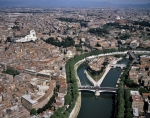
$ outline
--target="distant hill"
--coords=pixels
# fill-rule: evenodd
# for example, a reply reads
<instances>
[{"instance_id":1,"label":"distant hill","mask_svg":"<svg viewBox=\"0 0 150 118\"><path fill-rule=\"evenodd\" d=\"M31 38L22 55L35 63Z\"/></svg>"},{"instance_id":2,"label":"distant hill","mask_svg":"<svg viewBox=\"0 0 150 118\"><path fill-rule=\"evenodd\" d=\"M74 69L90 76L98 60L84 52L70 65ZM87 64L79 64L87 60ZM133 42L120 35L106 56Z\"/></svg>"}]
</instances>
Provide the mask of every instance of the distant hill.
<instances>
[{"instance_id":1,"label":"distant hill","mask_svg":"<svg viewBox=\"0 0 150 118\"><path fill-rule=\"evenodd\" d=\"M117 6L127 7L131 7L134 8L132 7L141 8L150 8L150 3L146 4L118 4Z\"/></svg>"},{"instance_id":2,"label":"distant hill","mask_svg":"<svg viewBox=\"0 0 150 118\"><path fill-rule=\"evenodd\" d=\"M13 2L13 0L9 2L7 1L0 1L0 7L120 7L118 6L123 7L137 7L150 8L150 3L148 4L113 4L108 2L104 2L88 1L84 1L68 0L23 0L25 1L21 0L16 1L18 2Z\"/></svg>"}]
</instances>

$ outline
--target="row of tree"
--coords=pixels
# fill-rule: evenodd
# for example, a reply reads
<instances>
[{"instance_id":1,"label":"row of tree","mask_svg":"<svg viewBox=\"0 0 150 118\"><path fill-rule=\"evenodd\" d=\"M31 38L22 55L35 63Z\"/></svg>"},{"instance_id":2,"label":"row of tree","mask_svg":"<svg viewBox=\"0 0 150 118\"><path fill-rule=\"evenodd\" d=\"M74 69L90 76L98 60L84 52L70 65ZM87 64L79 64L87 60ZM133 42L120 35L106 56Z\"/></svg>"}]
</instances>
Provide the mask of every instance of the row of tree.
<instances>
[{"instance_id":1,"label":"row of tree","mask_svg":"<svg viewBox=\"0 0 150 118\"><path fill-rule=\"evenodd\" d=\"M103 28L91 28L93 29L89 29L89 32L96 35L101 36L105 36L105 34L109 34L109 31L107 29Z\"/></svg>"},{"instance_id":2,"label":"row of tree","mask_svg":"<svg viewBox=\"0 0 150 118\"><path fill-rule=\"evenodd\" d=\"M128 75L130 68L132 64L132 60L129 60L128 64L127 64L126 68L123 72L123 73L120 78L121 80L119 84L118 85L118 89L117 100L116 98L117 102L116 115L117 118L132 118L131 109L132 111L131 107L130 96L130 91L128 89L124 90L124 85L126 85L126 80L128 79Z\"/></svg>"},{"instance_id":3,"label":"row of tree","mask_svg":"<svg viewBox=\"0 0 150 118\"><path fill-rule=\"evenodd\" d=\"M116 113L117 117L118 118L124 118L125 107L123 106L125 106L124 93L123 85L124 85L123 81L121 81L118 86L117 99L117 109L116 107L117 115Z\"/></svg>"},{"instance_id":4,"label":"row of tree","mask_svg":"<svg viewBox=\"0 0 150 118\"><path fill-rule=\"evenodd\" d=\"M68 22L73 22L77 23L80 22L84 22L84 20L80 20L71 18L65 18L61 17L59 18L55 18L61 21Z\"/></svg>"},{"instance_id":5,"label":"row of tree","mask_svg":"<svg viewBox=\"0 0 150 118\"><path fill-rule=\"evenodd\" d=\"M53 95L50 99L48 103L43 107L38 109L37 112L38 114L43 113L41 112L48 110L46 109L51 109L53 106L54 101L55 103L55 95Z\"/></svg>"},{"instance_id":6,"label":"row of tree","mask_svg":"<svg viewBox=\"0 0 150 118\"><path fill-rule=\"evenodd\" d=\"M130 26L126 24L127 25L121 25L118 23L108 23L102 26L105 28L109 28L112 27L113 28L124 29L132 31L132 30L136 28L135 26Z\"/></svg>"},{"instance_id":7,"label":"row of tree","mask_svg":"<svg viewBox=\"0 0 150 118\"><path fill-rule=\"evenodd\" d=\"M126 89L125 91L124 89L124 93L125 107L125 118L132 118L132 103L130 95L130 89Z\"/></svg>"},{"instance_id":8,"label":"row of tree","mask_svg":"<svg viewBox=\"0 0 150 118\"><path fill-rule=\"evenodd\" d=\"M75 75L74 64L78 61L74 58L73 58L69 60L68 61L66 65L66 73L68 86L67 95L65 97L65 105L64 107L61 108L57 109L51 117L52 118L68 118L71 112L75 106L77 100L79 93L78 95L78 90L77 81ZM69 107L65 107L65 106L67 106Z\"/></svg>"},{"instance_id":9,"label":"row of tree","mask_svg":"<svg viewBox=\"0 0 150 118\"><path fill-rule=\"evenodd\" d=\"M130 38L132 36L128 33L124 33L126 34L118 35L119 36L115 38L117 39L126 40Z\"/></svg>"},{"instance_id":10,"label":"row of tree","mask_svg":"<svg viewBox=\"0 0 150 118\"><path fill-rule=\"evenodd\" d=\"M150 27L150 22L146 21L140 21L142 22L138 21L134 21L133 23L134 25L138 25L148 27Z\"/></svg>"},{"instance_id":11,"label":"row of tree","mask_svg":"<svg viewBox=\"0 0 150 118\"><path fill-rule=\"evenodd\" d=\"M56 88L54 88L54 94L50 99L46 105L41 108L40 108L37 110L33 108L32 110L31 108L30 114L33 115L39 114L47 110L48 109L52 109L53 105L54 102L55 104L55 100L56 94L59 90L59 86L56 86Z\"/></svg>"}]
</instances>

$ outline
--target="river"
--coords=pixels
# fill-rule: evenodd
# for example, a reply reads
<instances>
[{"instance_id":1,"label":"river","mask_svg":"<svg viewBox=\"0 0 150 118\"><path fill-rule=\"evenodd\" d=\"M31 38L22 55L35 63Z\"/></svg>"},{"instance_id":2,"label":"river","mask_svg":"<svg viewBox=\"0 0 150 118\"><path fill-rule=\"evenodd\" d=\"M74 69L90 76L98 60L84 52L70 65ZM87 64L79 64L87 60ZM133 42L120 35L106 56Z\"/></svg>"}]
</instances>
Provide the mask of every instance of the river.
<instances>
[{"instance_id":1,"label":"river","mask_svg":"<svg viewBox=\"0 0 150 118\"><path fill-rule=\"evenodd\" d=\"M80 111L77 118L114 118L114 114L115 104L114 98L115 94L111 93L101 93L99 97L96 98L94 93L92 92L85 92L85 91L81 93L81 101L82 99ZM101 87L115 87L119 76L120 76L122 70L119 68L112 68L105 77L101 85ZM77 70L77 73L80 79L81 85L92 85L85 76L84 71L87 67L87 63L82 63ZM124 58L117 63L122 64L127 64L128 60L129 59Z\"/></svg>"}]
</instances>

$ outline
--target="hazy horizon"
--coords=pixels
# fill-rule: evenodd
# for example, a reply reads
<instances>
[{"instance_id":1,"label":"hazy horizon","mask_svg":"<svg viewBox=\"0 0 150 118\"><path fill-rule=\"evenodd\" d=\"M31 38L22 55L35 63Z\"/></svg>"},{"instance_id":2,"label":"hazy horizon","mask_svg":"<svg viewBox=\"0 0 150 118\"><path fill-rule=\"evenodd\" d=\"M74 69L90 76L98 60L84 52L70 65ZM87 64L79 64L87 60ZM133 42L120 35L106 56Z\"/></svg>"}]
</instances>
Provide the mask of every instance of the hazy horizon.
<instances>
[{"instance_id":1,"label":"hazy horizon","mask_svg":"<svg viewBox=\"0 0 150 118\"><path fill-rule=\"evenodd\" d=\"M122 4L122 5L131 4L131 5L136 4L136 5L139 4L139 5L146 4L150 3L150 1L148 0L121 0L122 1L118 0L104 0L106 1L102 0L37 0L39 1L35 0L22 0L24 1L18 0L0 0L0 6L7 6L5 7L10 6L34 6L32 7L37 6L71 6L69 7L76 6L81 6L79 7L84 6L82 7L87 6L110 6Z\"/></svg>"}]
</instances>

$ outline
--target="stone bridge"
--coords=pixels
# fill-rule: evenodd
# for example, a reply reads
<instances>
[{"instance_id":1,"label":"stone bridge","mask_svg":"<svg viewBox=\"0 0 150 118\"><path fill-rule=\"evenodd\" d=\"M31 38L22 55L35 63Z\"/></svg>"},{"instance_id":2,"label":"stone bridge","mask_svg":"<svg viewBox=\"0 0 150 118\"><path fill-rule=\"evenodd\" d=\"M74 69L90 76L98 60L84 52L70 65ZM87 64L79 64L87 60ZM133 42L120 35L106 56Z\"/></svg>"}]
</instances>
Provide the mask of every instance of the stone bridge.
<instances>
[{"instance_id":1,"label":"stone bridge","mask_svg":"<svg viewBox=\"0 0 150 118\"><path fill-rule=\"evenodd\" d=\"M113 68L120 67L122 69L126 67L126 65L124 64L109 64L110 67L115 67Z\"/></svg>"},{"instance_id":2,"label":"stone bridge","mask_svg":"<svg viewBox=\"0 0 150 118\"><path fill-rule=\"evenodd\" d=\"M112 87L105 87L91 86L81 86L77 88L79 89L77 90L84 91L88 91L95 92L95 95L98 96L99 96L101 92L105 92L106 94L106 92L117 93L118 88Z\"/></svg>"},{"instance_id":3,"label":"stone bridge","mask_svg":"<svg viewBox=\"0 0 150 118\"><path fill-rule=\"evenodd\" d=\"M135 52L132 52L131 50L126 53L129 54L130 57L134 59L133 63L134 62L135 63L139 63L139 62L137 58L134 53Z\"/></svg>"}]
</instances>

